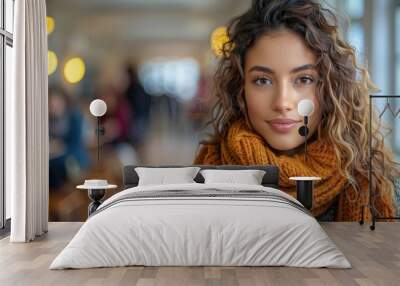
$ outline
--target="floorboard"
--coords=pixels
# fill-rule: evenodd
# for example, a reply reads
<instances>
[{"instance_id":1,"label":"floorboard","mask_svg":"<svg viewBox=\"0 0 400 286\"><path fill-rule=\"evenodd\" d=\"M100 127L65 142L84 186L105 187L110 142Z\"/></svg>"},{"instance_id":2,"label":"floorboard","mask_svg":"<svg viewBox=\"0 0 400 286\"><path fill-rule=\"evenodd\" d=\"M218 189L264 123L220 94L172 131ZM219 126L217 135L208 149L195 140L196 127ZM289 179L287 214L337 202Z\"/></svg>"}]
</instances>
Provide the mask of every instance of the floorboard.
<instances>
[{"instance_id":1,"label":"floorboard","mask_svg":"<svg viewBox=\"0 0 400 286\"><path fill-rule=\"evenodd\" d=\"M132 267L107 268L78 270L49 270L48 267L57 254L62 250L78 230L82 224L78 222L55 222L49 224L49 232L31 243L9 243L9 237L0 240L0 285L4 286L29 285L68 285L105 285L170 286L190 285L207 286L213 285L242 286L287 285L355 285L368 286L373 285L380 286L400 285L400 223L396 222L385 223L379 222L375 231L370 231L367 225L361 226L357 223L321 223L326 232L342 251L352 264L353 269L315 269L280 267Z\"/></svg>"}]
</instances>

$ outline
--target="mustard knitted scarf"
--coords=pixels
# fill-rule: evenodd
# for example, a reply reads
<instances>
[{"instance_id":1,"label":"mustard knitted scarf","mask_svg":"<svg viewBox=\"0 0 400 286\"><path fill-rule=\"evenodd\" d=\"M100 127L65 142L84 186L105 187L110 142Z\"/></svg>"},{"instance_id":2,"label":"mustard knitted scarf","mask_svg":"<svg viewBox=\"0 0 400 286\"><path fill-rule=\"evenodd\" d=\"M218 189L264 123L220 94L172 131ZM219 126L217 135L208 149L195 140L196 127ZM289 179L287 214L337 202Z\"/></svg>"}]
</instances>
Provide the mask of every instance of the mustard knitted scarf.
<instances>
[{"instance_id":1,"label":"mustard knitted scarf","mask_svg":"<svg viewBox=\"0 0 400 286\"><path fill-rule=\"evenodd\" d=\"M279 167L279 188L296 198L296 182L288 179L293 176L316 176L322 179L314 183L314 192L312 213L317 216L325 212L334 202L338 197L339 203L336 220L341 221L356 221L360 219L362 206L366 205L368 198L368 181L362 177L358 177L361 196L357 194L349 184L347 179L339 174L338 164L332 144L322 139L316 140L308 144L307 163L304 162L304 153L300 152L293 155L278 155L274 153L263 138L248 127L244 120L239 120L231 125L224 140L216 144L204 144L195 158L194 164L202 164L221 165L225 164L246 165L275 165ZM383 198L374 203L381 215L390 216L394 214L394 207L389 198ZM370 213L366 207L366 219L370 220Z\"/></svg>"}]
</instances>

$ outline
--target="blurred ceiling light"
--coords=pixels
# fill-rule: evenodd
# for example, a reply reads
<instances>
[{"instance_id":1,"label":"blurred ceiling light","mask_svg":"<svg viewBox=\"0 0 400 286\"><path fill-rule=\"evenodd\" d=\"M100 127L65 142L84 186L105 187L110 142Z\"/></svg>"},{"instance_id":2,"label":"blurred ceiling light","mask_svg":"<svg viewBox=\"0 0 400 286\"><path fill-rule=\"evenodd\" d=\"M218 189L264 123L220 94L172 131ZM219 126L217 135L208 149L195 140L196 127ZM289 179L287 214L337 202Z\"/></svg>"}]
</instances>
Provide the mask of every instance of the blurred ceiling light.
<instances>
[{"instance_id":1,"label":"blurred ceiling light","mask_svg":"<svg viewBox=\"0 0 400 286\"><path fill-rule=\"evenodd\" d=\"M53 31L55 27L55 22L53 17L47 16L46 19L47 34L50 35Z\"/></svg>"},{"instance_id":2,"label":"blurred ceiling light","mask_svg":"<svg viewBox=\"0 0 400 286\"><path fill-rule=\"evenodd\" d=\"M85 74L85 66L84 62L81 58L77 57L70 59L66 62L66 63L64 67L64 76L67 82L72 83L77 83L82 80Z\"/></svg>"},{"instance_id":3,"label":"blurred ceiling light","mask_svg":"<svg viewBox=\"0 0 400 286\"><path fill-rule=\"evenodd\" d=\"M58 63L57 56L55 53L55 52L49 50L48 53L48 75L50 75L54 73L57 68Z\"/></svg>"},{"instance_id":4,"label":"blurred ceiling light","mask_svg":"<svg viewBox=\"0 0 400 286\"><path fill-rule=\"evenodd\" d=\"M215 55L218 57L222 56L223 52L222 54L223 45L230 40L229 39L227 32L227 28L224 26L220 26L222 27L218 27L212 32L211 37L211 48Z\"/></svg>"}]
</instances>

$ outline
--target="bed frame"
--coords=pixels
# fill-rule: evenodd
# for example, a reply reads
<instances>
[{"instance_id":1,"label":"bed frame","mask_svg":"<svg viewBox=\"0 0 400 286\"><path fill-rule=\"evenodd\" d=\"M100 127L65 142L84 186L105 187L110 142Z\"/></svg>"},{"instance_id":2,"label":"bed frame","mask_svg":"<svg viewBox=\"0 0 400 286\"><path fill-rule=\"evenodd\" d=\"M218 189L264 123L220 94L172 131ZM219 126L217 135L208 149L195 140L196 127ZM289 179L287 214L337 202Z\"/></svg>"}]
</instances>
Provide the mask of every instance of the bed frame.
<instances>
[{"instance_id":1,"label":"bed frame","mask_svg":"<svg viewBox=\"0 0 400 286\"><path fill-rule=\"evenodd\" d=\"M235 170L239 170L254 169L267 171L263 178L262 183L263 186L275 188L279 189L279 168L274 165L254 165L250 166L240 165L190 165L186 166L182 165L151 166L128 165L123 167L123 189L134 187L138 185L139 178L135 170L136 167L146 167L150 168L161 167L167 168L178 167L184 167L195 166L199 167L203 169L214 169ZM204 183L204 179L199 171L194 180L198 183Z\"/></svg>"}]
</instances>

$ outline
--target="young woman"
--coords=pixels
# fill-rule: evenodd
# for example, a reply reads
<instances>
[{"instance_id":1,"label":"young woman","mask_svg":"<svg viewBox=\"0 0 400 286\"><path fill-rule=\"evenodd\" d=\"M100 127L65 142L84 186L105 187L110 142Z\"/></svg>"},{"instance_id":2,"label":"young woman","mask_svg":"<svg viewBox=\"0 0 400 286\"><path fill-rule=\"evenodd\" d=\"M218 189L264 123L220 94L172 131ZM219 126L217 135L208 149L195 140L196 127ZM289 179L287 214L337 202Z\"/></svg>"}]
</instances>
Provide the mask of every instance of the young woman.
<instances>
[{"instance_id":1,"label":"young woman","mask_svg":"<svg viewBox=\"0 0 400 286\"><path fill-rule=\"evenodd\" d=\"M370 80L366 69L357 65L353 48L339 37L336 19L333 13L312 0L255 0L247 12L231 21L228 27L229 42L223 46L223 56L220 61L215 76L215 94L217 101L212 113L213 136L202 144L193 164L210 164L277 165L280 170L280 189L295 196L296 184L288 178L294 176L317 176L323 179L315 183L313 214L323 220L355 221L361 219L361 209L368 203L368 160L369 92L378 91ZM374 204L379 216L395 216L394 193L394 181L400 174L391 152L385 148L377 116L373 114L372 140L374 175L372 187ZM311 99L314 104L314 111L309 119L309 133L307 139L307 163L304 162L304 138L297 132L304 119L298 114L297 105L301 99ZM370 218L370 212L366 209L366 219Z\"/></svg>"}]
</instances>

